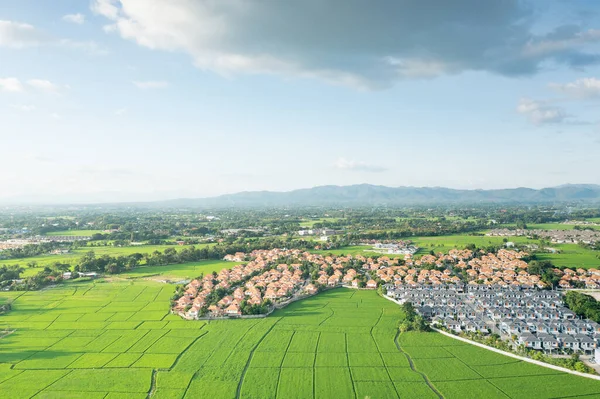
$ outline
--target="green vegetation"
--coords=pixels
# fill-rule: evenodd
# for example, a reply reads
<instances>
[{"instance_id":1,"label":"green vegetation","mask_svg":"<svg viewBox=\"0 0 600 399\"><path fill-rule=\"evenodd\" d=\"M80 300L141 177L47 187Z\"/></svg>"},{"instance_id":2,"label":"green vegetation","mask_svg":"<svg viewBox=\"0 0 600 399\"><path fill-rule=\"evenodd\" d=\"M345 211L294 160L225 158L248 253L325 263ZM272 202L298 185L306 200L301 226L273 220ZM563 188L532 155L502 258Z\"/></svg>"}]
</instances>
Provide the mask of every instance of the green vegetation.
<instances>
[{"instance_id":1,"label":"green vegetation","mask_svg":"<svg viewBox=\"0 0 600 399\"><path fill-rule=\"evenodd\" d=\"M1 301L12 299L12 311L0 316L0 329L14 331L0 340L0 397L21 398L37 397L42 398L145 398L150 391L153 398L202 398L208 396L216 398L342 398L369 397L437 398L427 381L446 398L489 397L540 398L586 395L591 398L600 394L600 383L525 363L453 340L440 334L410 331L398 335L397 325L405 316L399 306L378 296L375 291L332 290L293 304L264 319L212 321L185 321L167 311L174 286L143 280L110 283L101 280L94 282L71 282L48 290L21 293L5 292ZM415 371L410 367L407 355L413 360Z\"/></svg>"},{"instance_id":2,"label":"green vegetation","mask_svg":"<svg viewBox=\"0 0 600 399\"><path fill-rule=\"evenodd\" d=\"M565 302L568 307L574 312L578 315L597 322L600 322L600 303L596 299L591 296L575 291L568 291L565 295Z\"/></svg>"},{"instance_id":3,"label":"green vegetation","mask_svg":"<svg viewBox=\"0 0 600 399\"><path fill-rule=\"evenodd\" d=\"M401 308L404 314L404 319L399 326L399 330L401 333L409 331L416 331L425 332L430 330L428 326L422 316L418 315L412 303L411 302L407 302L403 304L402 303Z\"/></svg>"}]
</instances>

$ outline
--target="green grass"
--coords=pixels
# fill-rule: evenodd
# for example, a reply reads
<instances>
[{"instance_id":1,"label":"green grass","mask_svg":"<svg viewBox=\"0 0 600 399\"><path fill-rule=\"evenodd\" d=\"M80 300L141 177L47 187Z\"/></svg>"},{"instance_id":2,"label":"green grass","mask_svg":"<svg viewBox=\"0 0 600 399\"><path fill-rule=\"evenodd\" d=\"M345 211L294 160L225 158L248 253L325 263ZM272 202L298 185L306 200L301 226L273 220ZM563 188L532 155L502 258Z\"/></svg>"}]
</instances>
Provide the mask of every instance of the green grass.
<instances>
[{"instance_id":1,"label":"green grass","mask_svg":"<svg viewBox=\"0 0 600 399\"><path fill-rule=\"evenodd\" d=\"M144 398L152 388L155 398L197 398L209 392L211 398L235 399L239 386L241 398L405 398L437 398L419 373L411 370L407 357L396 345L396 326L403 316L398 305L380 298L374 291L333 290L290 305L263 319L212 321L185 321L169 313L169 300L174 286L145 280L111 282L73 282L48 290L24 293L15 299L12 311L0 317L0 329L8 328L16 331L0 340L0 398ZM398 338L399 346L410 355L417 370L424 373L446 399L487 397L540 398L586 395L591 398L600 395L600 383L525 363L469 345L435 333L403 333Z\"/></svg>"}]
</instances>

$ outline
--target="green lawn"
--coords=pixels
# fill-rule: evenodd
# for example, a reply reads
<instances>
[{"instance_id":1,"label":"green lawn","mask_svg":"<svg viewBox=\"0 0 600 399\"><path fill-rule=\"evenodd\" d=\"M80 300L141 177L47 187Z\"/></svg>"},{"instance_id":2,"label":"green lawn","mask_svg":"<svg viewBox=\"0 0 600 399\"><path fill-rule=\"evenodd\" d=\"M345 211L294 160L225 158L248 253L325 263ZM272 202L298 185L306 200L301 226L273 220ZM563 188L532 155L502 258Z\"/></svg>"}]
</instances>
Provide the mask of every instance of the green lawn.
<instances>
[{"instance_id":1,"label":"green lawn","mask_svg":"<svg viewBox=\"0 0 600 399\"><path fill-rule=\"evenodd\" d=\"M213 321L185 321L167 312L174 286L143 280L132 282L77 282L42 291L22 293L13 303L13 310L0 318L0 328L15 331L0 340L0 398L146 398L151 391L153 398L343 398L438 398L419 373L411 369L405 352L411 357L415 368L426 375L433 386L446 398L505 398L600 397L600 382L582 378L519 362L435 333L407 333L400 335L396 344L396 327L402 316L399 306L380 297L374 291L332 290L293 304L264 319Z\"/></svg>"}]
</instances>

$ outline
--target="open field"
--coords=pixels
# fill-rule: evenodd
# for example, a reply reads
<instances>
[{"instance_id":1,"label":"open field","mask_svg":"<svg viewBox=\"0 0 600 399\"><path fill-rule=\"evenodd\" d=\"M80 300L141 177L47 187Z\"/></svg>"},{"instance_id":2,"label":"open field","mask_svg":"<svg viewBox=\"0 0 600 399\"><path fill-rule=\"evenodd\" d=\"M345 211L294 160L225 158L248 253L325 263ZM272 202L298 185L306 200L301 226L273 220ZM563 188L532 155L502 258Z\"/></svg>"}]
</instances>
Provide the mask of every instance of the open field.
<instances>
[{"instance_id":1,"label":"open field","mask_svg":"<svg viewBox=\"0 0 600 399\"><path fill-rule=\"evenodd\" d=\"M402 315L398 305L380 298L374 291L333 290L293 304L265 319L217 321L185 321L167 312L174 286L146 281L106 283L74 283L38 292L0 294L0 300L15 298L12 311L0 318L0 329L10 328L16 331L0 340L0 398L123 398L176 398L364 398L437 398L433 388L447 398L555 398L600 395L600 382L561 373L521 362L433 333L404 333L396 339L396 327ZM412 369L404 350L411 357L416 371Z\"/></svg>"},{"instance_id":2,"label":"open field","mask_svg":"<svg viewBox=\"0 0 600 399\"><path fill-rule=\"evenodd\" d=\"M103 233L103 230L67 230L63 231L60 231L50 232L45 235L49 236L91 236L95 234L99 234Z\"/></svg>"},{"instance_id":3,"label":"open field","mask_svg":"<svg viewBox=\"0 0 600 399\"><path fill-rule=\"evenodd\" d=\"M74 250L67 254L53 255L43 255L25 258L16 259L0 260L0 265L11 265L18 264L25 268L24 277L30 276L39 272L44 266L51 265L57 262L70 264L74 266L79 258L89 251L94 251L97 256L107 255L116 256L127 256L135 253L150 254L155 251L163 252L166 248L172 248L179 250L187 246L163 245L143 245L141 246L113 247L113 246L83 247ZM26 264L33 261L37 262L38 268L28 268ZM201 244L195 245L196 249L213 244Z\"/></svg>"},{"instance_id":4,"label":"open field","mask_svg":"<svg viewBox=\"0 0 600 399\"><path fill-rule=\"evenodd\" d=\"M166 279L172 280L177 279L190 279L198 277L201 274L206 274L226 268L230 268L240 263L217 260L208 260L204 261L179 264L162 266L143 266L135 269L135 270L120 274L117 276L124 278L139 278L151 276L161 280Z\"/></svg>"}]
</instances>

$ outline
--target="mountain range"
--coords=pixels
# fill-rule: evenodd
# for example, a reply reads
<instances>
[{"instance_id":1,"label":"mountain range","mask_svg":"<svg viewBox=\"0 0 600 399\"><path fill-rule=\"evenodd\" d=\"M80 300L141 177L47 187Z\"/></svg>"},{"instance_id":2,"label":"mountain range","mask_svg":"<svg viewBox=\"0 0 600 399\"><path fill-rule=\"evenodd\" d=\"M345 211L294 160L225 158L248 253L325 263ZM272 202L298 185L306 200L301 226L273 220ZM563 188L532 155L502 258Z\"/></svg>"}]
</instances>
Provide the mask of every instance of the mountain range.
<instances>
[{"instance_id":1,"label":"mountain range","mask_svg":"<svg viewBox=\"0 0 600 399\"><path fill-rule=\"evenodd\" d=\"M439 187L390 187L366 184L342 186L329 185L283 192L261 191L235 193L208 198L190 199L178 199L148 203L155 206L178 207L272 207L299 206L389 206L456 203L472 204L485 203L527 204L544 203L585 202L600 202L600 185L578 184L569 184L555 187L539 189L523 188L483 190L464 190Z\"/></svg>"}]
</instances>

